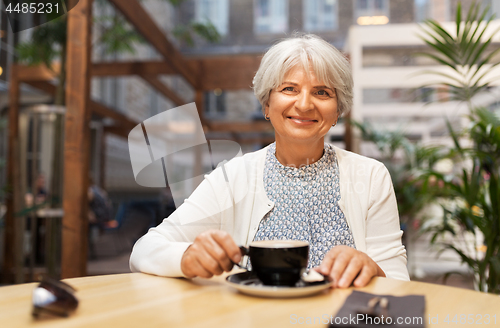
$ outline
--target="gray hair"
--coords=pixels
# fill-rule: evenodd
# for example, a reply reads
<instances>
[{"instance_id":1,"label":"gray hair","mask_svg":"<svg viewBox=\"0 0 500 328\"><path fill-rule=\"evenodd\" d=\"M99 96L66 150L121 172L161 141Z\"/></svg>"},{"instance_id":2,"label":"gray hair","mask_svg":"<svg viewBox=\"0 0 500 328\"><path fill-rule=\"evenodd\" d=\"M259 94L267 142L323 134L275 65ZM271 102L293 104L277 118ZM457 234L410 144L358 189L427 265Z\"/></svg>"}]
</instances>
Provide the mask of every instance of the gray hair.
<instances>
[{"instance_id":1,"label":"gray hair","mask_svg":"<svg viewBox=\"0 0 500 328\"><path fill-rule=\"evenodd\" d=\"M270 91L282 84L286 73L293 67L300 63L309 74L309 65L311 65L317 79L336 91L338 101L337 108L340 116L348 111L352 108L353 98L353 83L351 69L349 62L343 54L333 46L324 40L317 36L312 34L307 34L285 39L277 43L268 50L263 57L259 68L253 80L253 87L254 93L264 109L269 99Z\"/></svg>"}]
</instances>

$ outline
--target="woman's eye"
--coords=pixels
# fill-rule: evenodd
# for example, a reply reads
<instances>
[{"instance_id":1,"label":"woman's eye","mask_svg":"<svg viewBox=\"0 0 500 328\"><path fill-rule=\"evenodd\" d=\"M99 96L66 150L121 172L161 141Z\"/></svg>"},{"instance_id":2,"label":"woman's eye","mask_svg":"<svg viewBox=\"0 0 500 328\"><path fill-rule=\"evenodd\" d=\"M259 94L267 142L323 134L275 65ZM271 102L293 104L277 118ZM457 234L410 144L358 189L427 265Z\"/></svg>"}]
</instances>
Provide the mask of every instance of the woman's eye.
<instances>
[{"instance_id":1,"label":"woman's eye","mask_svg":"<svg viewBox=\"0 0 500 328\"><path fill-rule=\"evenodd\" d=\"M328 92L324 90L320 90L316 93L318 93L318 95L323 96L329 96Z\"/></svg>"},{"instance_id":2,"label":"woman's eye","mask_svg":"<svg viewBox=\"0 0 500 328\"><path fill-rule=\"evenodd\" d=\"M292 91L290 92L294 91L294 87L286 87L281 91Z\"/></svg>"}]
</instances>

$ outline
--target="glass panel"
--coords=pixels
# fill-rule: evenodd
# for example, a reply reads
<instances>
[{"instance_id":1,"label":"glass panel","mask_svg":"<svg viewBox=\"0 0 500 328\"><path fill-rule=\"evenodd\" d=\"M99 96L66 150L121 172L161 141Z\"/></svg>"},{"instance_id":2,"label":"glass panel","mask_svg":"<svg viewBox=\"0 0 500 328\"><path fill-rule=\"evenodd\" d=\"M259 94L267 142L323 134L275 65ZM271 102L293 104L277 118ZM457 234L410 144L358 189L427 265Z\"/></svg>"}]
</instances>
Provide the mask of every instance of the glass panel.
<instances>
[{"instance_id":1,"label":"glass panel","mask_svg":"<svg viewBox=\"0 0 500 328\"><path fill-rule=\"evenodd\" d=\"M361 25L384 24L388 23L389 11L389 0L358 0L354 9L354 19ZM385 16L385 19L381 20L373 20L370 18L374 16Z\"/></svg>"},{"instance_id":2,"label":"glass panel","mask_svg":"<svg viewBox=\"0 0 500 328\"><path fill-rule=\"evenodd\" d=\"M368 0L357 0L357 8L361 10L367 10L368 8Z\"/></svg>"},{"instance_id":3,"label":"glass panel","mask_svg":"<svg viewBox=\"0 0 500 328\"><path fill-rule=\"evenodd\" d=\"M323 12L326 14L333 13L334 0L324 0L323 3Z\"/></svg>"},{"instance_id":4,"label":"glass panel","mask_svg":"<svg viewBox=\"0 0 500 328\"><path fill-rule=\"evenodd\" d=\"M310 31L325 31L332 30L337 28L336 24L337 20L336 0L311 0L303 3L304 17L305 25L305 30Z\"/></svg>"},{"instance_id":5,"label":"glass panel","mask_svg":"<svg viewBox=\"0 0 500 328\"><path fill-rule=\"evenodd\" d=\"M415 18L416 22L421 22L429 17L428 15L429 13L429 0L415 0Z\"/></svg>"},{"instance_id":6,"label":"glass panel","mask_svg":"<svg viewBox=\"0 0 500 328\"><path fill-rule=\"evenodd\" d=\"M500 0L491 0L491 10L494 15L495 13L495 17L496 19L500 18Z\"/></svg>"},{"instance_id":7,"label":"glass panel","mask_svg":"<svg viewBox=\"0 0 500 328\"><path fill-rule=\"evenodd\" d=\"M384 0L375 0L374 6L375 10L383 10L384 8Z\"/></svg>"},{"instance_id":8,"label":"glass panel","mask_svg":"<svg viewBox=\"0 0 500 328\"><path fill-rule=\"evenodd\" d=\"M259 0L258 3L260 16L265 17L266 17L270 16L269 1L270 0Z\"/></svg>"},{"instance_id":9,"label":"glass panel","mask_svg":"<svg viewBox=\"0 0 500 328\"><path fill-rule=\"evenodd\" d=\"M287 31L288 27L288 0L255 0L255 22L254 20L255 27L255 31L258 33L263 33L267 32L274 33L282 33Z\"/></svg>"},{"instance_id":10,"label":"glass panel","mask_svg":"<svg viewBox=\"0 0 500 328\"><path fill-rule=\"evenodd\" d=\"M222 35L227 34L228 24L228 0L196 0L195 16L197 21L204 23L210 21L216 28L218 32Z\"/></svg>"}]
</instances>

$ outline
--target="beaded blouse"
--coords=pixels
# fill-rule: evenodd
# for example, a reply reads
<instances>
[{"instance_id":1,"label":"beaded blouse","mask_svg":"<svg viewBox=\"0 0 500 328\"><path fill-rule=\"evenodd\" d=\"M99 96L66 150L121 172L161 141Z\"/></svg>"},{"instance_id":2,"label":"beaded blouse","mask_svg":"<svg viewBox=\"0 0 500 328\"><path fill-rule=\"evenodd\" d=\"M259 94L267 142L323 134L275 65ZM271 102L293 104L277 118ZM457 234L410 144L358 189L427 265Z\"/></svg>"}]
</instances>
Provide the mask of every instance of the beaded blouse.
<instances>
[{"instance_id":1,"label":"beaded blouse","mask_svg":"<svg viewBox=\"0 0 500 328\"><path fill-rule=\"evenodd\" d=\"M319 266L325 255L333 246L344 245L355 248L353 237L344 215L338 204L340 199L339 170L335 151L331 145L325 143L323 156L314 163L297 168L283 165L276 159L276 143L272 143L267 152L263 178L266 192L269 199L275 203L274 208L262 219L254 240L283 240L287 239L305 241L309 242L310 246L308 268Z\"/></svg>"}]
</instances>

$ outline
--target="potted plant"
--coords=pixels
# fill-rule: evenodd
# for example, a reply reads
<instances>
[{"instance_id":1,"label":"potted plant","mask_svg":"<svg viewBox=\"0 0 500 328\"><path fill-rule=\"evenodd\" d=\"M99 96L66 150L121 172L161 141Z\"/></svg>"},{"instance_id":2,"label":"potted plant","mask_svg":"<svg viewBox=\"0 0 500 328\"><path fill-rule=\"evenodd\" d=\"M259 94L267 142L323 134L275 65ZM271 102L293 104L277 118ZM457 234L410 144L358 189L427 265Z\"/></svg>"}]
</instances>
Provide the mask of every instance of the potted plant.
<instances>
[{"instance_id":1,"label":"potted plant","mask_svg":"<svg viewBox=\"0 0 500 328\"><path fill-rule=\"evenodd\" d=\"M480 93L487 92L491 85L488 74L500 62L491 62L500 49L490 50L493 37L499 30L492 31L490 26L493 16L488 18L488 8L481 10L481 3L473 3L470 8L465 19L463 19L461 5L458 5L455 19L456 29L452 32L447 30L436 21L429 20L424 23L424 40L434 51L421 54L448 68L448 72L426 71L441 78L439 92L445 92L450 99L465 102L469 109L469 125L460 132L454 131L448 122L448 127L454 146L449 149L446 156L454 161L455 167L452 173L444 174L430 168L421 172L420 177L425 192L436 197L443 210L442 215L437 221L428 221L424 229L432 234L431 243L439 247L440 251L449 250L455 252L474 274L474 282L477 290L500 294L500 126L500 118L488 109L474 106L473 98Z\"/></svg>"}]
</instances>

